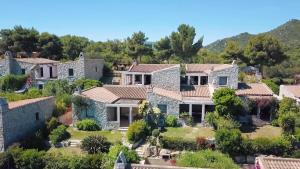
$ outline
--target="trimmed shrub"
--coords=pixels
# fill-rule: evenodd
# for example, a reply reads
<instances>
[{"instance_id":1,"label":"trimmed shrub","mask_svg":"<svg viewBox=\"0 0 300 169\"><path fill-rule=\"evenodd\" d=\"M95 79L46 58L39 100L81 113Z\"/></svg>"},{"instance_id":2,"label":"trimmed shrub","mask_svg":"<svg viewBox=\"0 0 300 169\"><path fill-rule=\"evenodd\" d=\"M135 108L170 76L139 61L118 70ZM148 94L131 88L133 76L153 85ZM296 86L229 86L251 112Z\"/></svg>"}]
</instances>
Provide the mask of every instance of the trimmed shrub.
<instances>
[{"instance_id":1,"label":"trimmed shrub","mask_svg":"<svg viewBox=\"0 0 300 169\"><path fill-rule=\"evenodd\" d=\"M41 169L45 167L45 162L43 158L44 158L45 153L44 151L40 151L33 149L30 149L26 150L20 150L22 151L18 153L20 154L16 154L12 155L14 156L15 167L17 168L24 169Z\"/></svg>"},{"instance_id":2,"label":"trimmed shrub","mask_svg":"<svg viewBox=\"0 0 300 169\"><path fill-rule=\"evenodd\" d=\"M95 120L91 119L84 119L80 121L79 120L76 124L76 128L77 126L78 130L89 131L95 131L100 130L100 128L96 122Z\"/></svg>"},{"instance_id":3,"label":"trimmed shrub","mask_svg":"<svg viewBox=\"0 0 300 169\"><path fill-rule=\"evenodd\" d=\"M167 127L177 127L178 125L178 120L176 116L174 115L168 115L165 120L165 123Z\"/></svg>"},{"instance_id":4,"label":"trimmed shrub","mask_svg":"<svg viewBox=\"0 0 300 169\"><path fill-rule=\"evenodd\" d=\"M240 153L241 150L242 140L241 132L237 129L230 129L232 130L224 129L219 129L218 131L217 129L215 136L216 142L218 149L224 153L229 153L227 154L234 155Z\"/></svg>"},{"instance_id":5,"label":"trimmed shrub","mask_svg":"<svg viewBox=\"0 0 300 169\"><path fill-rule=\"evenodd\" d=\"M126 134L127 140L131 143L133 143L146 138L148 134L148 128L147 123L143 120L138 120L134 122L130 125Z\"/></svg>"},{"instance_id":6,"label":"trimmed shrub","mask_svg":"<svg viewBox=\"0 0 300 169\"><path fill-rule=\"evenodd\" d=\"M69 133L67 131L67 127L63 125L61 125L59 126L50 133L49 138L52 144L56 145L57 143L66 139L69 137Z\"/></svg>"},{"instance_id":7,"label":"trimmed shrub","mask_svg":"<svg viewBox=\"0 0 300 169\"><path fill-rule=\"evenodd\" d=\"M280 114L278 120L280 126L283 130L285 135L294 134L295 132L295 113L291 112L286 112L288 113Z\"/></svg>"},{"instance_id":8,"label":"trimmed shrub","mask_svg":"<svg viewBox=\"0 0 300 169\"><path fill-rule=\"evenodd\" d=\"M185 140L181 138L177 137L172 137L162 136L160 139L160 143L163 148L168 149L180 151L185 150L192 151L197 149L197 144L195 140Z\"/></svg>"},{"instance_id":9,"label":"trimmed shrub","mask_svg":"<svg viewBox=\"0 0 300 169\"><path fill-rule=\"evenodd\" d=\"M107 138L99 135L92 135L87 137L82 140L81 149L88 152L90 154L92 154L104 152L104 153L108 152L108 151L110 147L111 143L107 141Z\"/></svg>"},{"instance_id":10,"label":"trimmed shrub","mask_svg":"<svg viewBox=\"0 0 300 169\"><path fill-rule=\"evenodd\" d=\"M42 96L42 94L41 90L40 90L36 88L29 88L27 92L26 91L26 96L27 94L28 98L37 98Z\"/></svg>"},{"instance_id":11,"label":"trimmed shrub","mask_svg":"<svg viewBox=\"0 0 300 169\"><path fill-rule=\"evenodd\" d=\"M292 150L292 146L291 142L281 137L279 138L272 139L264 138L258 138L251 141L252 143L252 148L254 153L264 154L267 155L272 155L281 156L285 154L290 152Z\"/></svg>"},{"instance_id":12,"label":"trimmed shrub","mask_svg":"<svg viewBox=\"0 0 300 169\"><path fill-rule=\"evenodd\" d=\"M227 169L239 169L240 167L236 165L230 157L217 151L207 150L201 150L203 151L193 152L188 152L184 153L177 158L176 160L176 164L177 166L186 167L205 168Z\"/></svg>"},{"instance_id":13,"label":"trimmed shrub","mask_svg":"<svg viewBox=\"0 0 300 169\"><path fill-rule=\"evenodd\" d=\"M116 160L118 156L121 151L123 152L125 156L127 161L130 163L139 163L140 159L136 152L137 151L131 150L129 150L128 147L127 147L119 144L115 145L111 147L110 147L108 155L114 162Z\"/></svg>"},{"instance_id":14,"label":"trimmed shrub","mask_svg":"<svg viewBox=\"0 0 300 169\"><path fill-rule=\"evenodd\" d=\"M21 88L25 85L27 79L27 75L15 75L11 74L9 75L5 75L7 76L0 77L0 90L5 91L13 91L17 90Z\"/></svg>"},{"instance_id":15,"label":"trimmed shrub","mask_svg":"<svg viewBox=\"0 0 300 169\"><path fill-rule=\"evenodd\" d=\"M113 162L107 155L103 153L98 153L100 154L89 154L85 156L76 156L71 158L70 161L69 168L72 169L112 169L114 164L114 160Z\"/></svg>"}]
</instances>

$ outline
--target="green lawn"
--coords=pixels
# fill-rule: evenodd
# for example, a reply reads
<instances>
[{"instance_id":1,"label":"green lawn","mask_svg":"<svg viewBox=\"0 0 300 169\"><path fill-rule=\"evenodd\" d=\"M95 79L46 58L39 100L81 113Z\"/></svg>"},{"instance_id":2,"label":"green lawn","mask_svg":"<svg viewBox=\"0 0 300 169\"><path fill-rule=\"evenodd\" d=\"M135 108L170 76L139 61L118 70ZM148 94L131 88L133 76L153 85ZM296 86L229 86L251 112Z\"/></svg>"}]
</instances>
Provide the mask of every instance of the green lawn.
<instances>
[{"instance_id":1,"label":"green lawn","mask_svg":"<svg viewBox=\"0 0 300 169\"><path fill-rule=\"evenodd\" d=\"M54 147L50 148L47 152L47 153L55 155L70 156L78 155L79 156L86 154L84 151L83 151L78 147L63 147L57 148Z\"/></svg>"},{"instance_id":2,"label":"green lawn","mask_svg":"<svg viewBox=\"0 0 300 169\"><path fill-rule=\"evenodd\" d=\"M215 132L213 129L204 127L180 127L176 128L168 128L166 129L168 130L161 134L164 136L173 137L179 137L185 139L194 139L199 136L210 138L214 137ZM254 139L260 137L274 138L280 136L282 132L280 127L276 127L269 125L265 125L267 126L260 127L250 132L244 133L241 134L245 137L249 137L250 139Z\"/></svg>"},{"instance_id":3,"label":"green lawn","mask_svg":"<svg viewBox=\"0 0 300 169\"><path fill-rule=\"evenodd\" d=\"M100 135L105 137L112 143L117 143L121 142L122 136L121 132L117 131L80 131L72 127L70 127L66 130L70 133L71 137L70 139L76 139L80 140L88 136L93 135Z\"/></svg>"},{"instance_id":4,"label":"green lawn","mask_svg":"<svg viewBox=\"0 0 300 169\"><path fill-rule=\"evenodd\" d=\"M182 127L172 128L168 127L166 132L162 133L162 135L170 137L179 137L185 139L194 139L199 136L203 137L210 138L214 137L214 133L213 129L209 128L199 127Z\"/></svg>"},{"instance_id":5,"label":"green lawn","mask_svg":"<svg viewBox=\"0 0 300 169\"><path fill-rule=\"evenodd\" d=\"M241 134L245 137L249 137L251 139L259 138L260 137L273 138L281 136L282 132L282 131L280 127L275 127L270 125L266 125L262 127L259 127L253 131L251 132L243 133Z\"/></svg>"}]
</instances>

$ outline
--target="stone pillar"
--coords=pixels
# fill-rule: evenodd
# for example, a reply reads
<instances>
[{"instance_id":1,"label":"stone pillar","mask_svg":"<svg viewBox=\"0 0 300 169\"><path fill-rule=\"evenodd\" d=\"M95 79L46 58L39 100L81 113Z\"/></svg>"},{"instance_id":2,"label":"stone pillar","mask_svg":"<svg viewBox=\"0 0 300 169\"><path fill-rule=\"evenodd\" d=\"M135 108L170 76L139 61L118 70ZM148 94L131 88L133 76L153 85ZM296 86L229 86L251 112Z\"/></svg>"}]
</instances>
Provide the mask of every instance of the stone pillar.
<instances>
[{"instance_id":1,"label":"stone pillar","mask_svg":"<svg viewBox=\"0 0 300 169\"><path fill-rule=\"evenodd\" d=\"M190 85L190 76L188 76L188 85Z\"/></svg>"},{"instance_id":2,"label":"stone pillar","mask_svg":"<svg viewBox=\"0 0 300 169\"><path fill-rule=\"evenodd\" d=\"M200 85L201 81L201 76L198 76L198 85Z\"/></svg>"},{"instance_id":3,"label":"stone pillar","mask_svg":"<svg viewBox=\"0 0 300 169\"><path fill-rule=\"evenodd\" d=\"M144 79L144 74L142 74L142 85L144 85L145 77Z\"/></svg>"},{"instance_id":4,"label":"stone pillar","mask_svg":"<svg viewBox=\"0 0 300 169\"><path fill-rule=\"evenodd\" d=\"M257 110L257 118L259 118L260 120L261 109L258 105Z\"/></svg>"},{"instance_id":5,"label":"stone pillar","mask_svg":"<svg viewBox=\"0 0 300 169\"><path fill-rule=\"evenodd\" d=\"M135 83L135 74L132 74L132 85L136 84Z\"/></svg>"},{"instance_id":6,"label":"stone pillar","mask_svg":"<svg viewBox=\"0 0 300 169\"><path fill-rule=\"evenodd\" d=\"M189 104L189 115L192 116L192 104Z\"/></svg>"},{"instance_id":7,"label":"stone pillar","mask_svg":"<svg viewBox=\"0 0 300 169\"><path fill-rule=\"evenodd\" d=\"M132 122L132 107L130 107L129 110L129 124L133 123Z\"/></svg>"},{"instance_id":8,"label":"stone pillar","mask_svg":"<svg viewBox=\"0 0 300 169\"><path fill-rule=\"evenodd\" d=\"M13 70L13 57L11 52L10 51L6 51L4 55L6 64L7 68L6 66L7 69L7 73L5 74L10 74L14 73Z\"/></svg>"},{"instance_id":9,"label":"stone pillar","mask_svg":"<svg viewBox=\"0 0 300 169\"><path fill-rule=\"evenodd\" d=\"M202 104L202 108L201 121L203 123L205 119L205 104Z\"/></svg>"},{"instance_id":10,"label":"stone pillar","mask_svg":"<svg viewBox=\"0 0 300 169\"><path fill-rule=\"evenodd\" d=\"M117 110L117 120L120 126L120 107L118 105Z\"/></svg>"}]
</instances>

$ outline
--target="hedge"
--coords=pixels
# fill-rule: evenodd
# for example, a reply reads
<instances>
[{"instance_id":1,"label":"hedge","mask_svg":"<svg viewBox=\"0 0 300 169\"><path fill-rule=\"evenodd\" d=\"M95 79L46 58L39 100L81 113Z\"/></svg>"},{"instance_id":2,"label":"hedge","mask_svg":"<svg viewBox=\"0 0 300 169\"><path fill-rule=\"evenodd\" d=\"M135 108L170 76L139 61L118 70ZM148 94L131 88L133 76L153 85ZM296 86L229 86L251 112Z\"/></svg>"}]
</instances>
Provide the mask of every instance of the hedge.
<instances>
[{"instance_id":1,"label":"hedge","mask_svg":"<svg viewBox=\"0 0 300 169\"><path fill-rule=\"evenodd\" d=\"M161 144L163 148L168 149L180 151L185 150L190 150L190 151L198 149L197 148L197 144L195 140L185 140L181 138L177 137L172 137L162 136L160 139L160 144Z\"/></svg>"}]
</instances>

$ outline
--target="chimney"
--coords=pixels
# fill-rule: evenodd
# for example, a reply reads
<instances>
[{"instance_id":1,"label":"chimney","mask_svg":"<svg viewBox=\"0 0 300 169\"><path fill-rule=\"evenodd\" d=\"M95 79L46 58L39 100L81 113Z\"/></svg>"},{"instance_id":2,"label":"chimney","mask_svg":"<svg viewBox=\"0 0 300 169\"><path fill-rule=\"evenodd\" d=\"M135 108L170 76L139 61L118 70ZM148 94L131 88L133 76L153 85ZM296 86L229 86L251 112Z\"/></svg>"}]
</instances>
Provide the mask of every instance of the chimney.
<instances>
[{"instance_id":1,"label":"chimney","mask_svg":"<svg viewBox=\"0 0 300 169\"><path fill-rule=\"evenodd\" d=\"M80 52L79 57L79 59L84 60L85 58L84 53L82 52Z\"/></svg>"},{"instance_id":2,"label":"chimney","mask_svg":"<svg viewBox=\"0 0 300 169\"><path fill-rule=\"evenodd\" d=\"M132 65L136 65L134 66L138 65L138 61L135 59L134 58Z\"/></svg>"},{"instance_id":3,"label":"chimney","mask_svg":"<svg viewBox=\"0 0 300 169\"><path fill-rule=\"evenodd\" d=\"M7 68L7 74L9 74L13 73L12 71L13 67L12 69L13 65L13 59L12 61L13 58L12 53L10 51L6 51L4 55L5 60Z\"/></svg>"}]
</instances>

